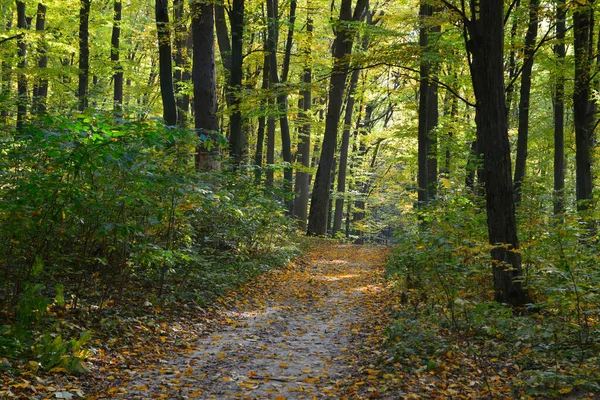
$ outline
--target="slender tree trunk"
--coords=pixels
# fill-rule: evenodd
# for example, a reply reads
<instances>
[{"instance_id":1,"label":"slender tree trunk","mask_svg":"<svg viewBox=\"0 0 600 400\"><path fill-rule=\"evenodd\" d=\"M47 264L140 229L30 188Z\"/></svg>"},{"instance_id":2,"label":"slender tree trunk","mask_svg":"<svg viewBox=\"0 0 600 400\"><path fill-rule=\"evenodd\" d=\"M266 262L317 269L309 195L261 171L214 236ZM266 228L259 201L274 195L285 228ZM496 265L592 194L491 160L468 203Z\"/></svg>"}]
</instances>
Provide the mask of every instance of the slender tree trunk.
<instances>
[{"instance_id":1,"label":"slender tree trunk","mask_svg":"<svg viewBox=\"0 0 600 400\"><path fill-rule=\"evenodd\" d=\"M124 79L123 68L120 62L120 39L121 31L122 9L122 4L121 0L114 0L113 15L113 24L111 42L111 60L114 73L113 74L113 104L115 117L119 119L123 117L123 83Z\"/></svg>"},{"instance_id":2,"label":"slender tree trunk","mask_svg":"<svg viewBox=\"0 0 600 400\"><path fill-rule=\"evenodd\" d=\"M468 32L468 50L471 58L470 62L471 74L476 100L476 122L478 130L478 141L483 154L483 181L485 185L488 231L490 243L494 246L491 251L494 283L495 297L497 301L514 305L524 305L529 299L522 285L522 269L516 225L514 195L512 179L505 96L503 63L504 39L504 0L485 0L477 3L479 12L465 21Z\"/></svg>"},{"instance_id":3,"label":"slender tree trunk","mask_svg":"<svg viewBox=\"0 0 600 400\"><path fill-rule=\"evenodd\" d=\"M192 12L193 54L194 107L195 127L201 140L196 153L196 167L201 170L214 170L220 167L217 157L218 153L217 133L219 129L218 119L216 114L218 107L216 85L216 75L214 19L214 10L212 0L196 0L193 4Z\"/></svg>"},{"instance_id":4,"label":"slender tree trunk","mask_svg":"<svg viewBox=\"0 0 600 400\"><path fill-rule=\"evenodd\" d=\"M510 35L510 54L508 64L508 78L511 83L515 77L517 73L516 47L516 40L518 28L518 17L516 16L517 12L513 12L513 21L511 26ZM510 123L511 113L510 113L512 106L514 94L515 85L510 85L506 90L506 111L508 119L508 123ZM513 10L517 10L520 6L520 0L516 0L514 5Z\"/></svg>"},{"instance_id":5,"label":"slender tree trunk","mask_svg":"<svg viewBox=\"0 0 600 400\"><path fill-rule=\"evenodd\" d=\"M287 108L287 93L283 88L279 88L280 92L276 99L281 133L282 149L283 160L287 164L284 168L284 193L290 193L292 190L292 181L293 173L292 169L291 140ZM279 77L277 60L278 26L278 15L277 0L267 0L267 14L269 22L269 38L270 70L271 82L275 88L281 86L282 82ZM295 14L290 14L290 21L295 20ZM291 12L295 12L295 2L294 0ZM293 35L293 28L290 28L289 36ZM288 211L291 210L292 205L288 202ZM290 67L284 65L284 71ZM291 53L291 46L289 50ZM288 51L286 48L286 55Z\"/></svg>"},{"instance_id":6,"label":"slender tree trunk","mask_svg":"<svg viewBox=\"0 0 600 400\"><path fill-rule=\"evenodd\" d=\"M565 207L564 186L565 182L565 151L564 147L565 99L565 78L563 69L566 55L565 39L566 29L566 17L565 0L557 0L556 31L556 38L557 42L554 47L554 52L557 59L557 72L556 87L554 97L554 168L554 214L557 215L564 213Z\"/></svg>"},{"instance_id":7,"label":"slender tree trunk","mask_svg":"<svg viewBox=\"0 0 600 400\"><path fill-rule=\"evenodd\" d=\"M267 114L266 106L266 102L264 98L262 98L260 104L261 113L258 118L257 141L254 162L257 168L255 170L255 180L256 184L260 184L261 182L263 162L263 153ZM265 94L269 86L269 79L270 75L269 66L269 56L266 50L267 49L266 38L266 31L265 34L265 42L264 44L265 54L263 63L262 90Z\"/></svg>"},{"instance_id":8,"label":"slender tree trunk","mask_svg":"<svg viewBox=\"0 0 600 400\"><path fill-rule=\"evenodd\" d=\"M244 0L233 0L233 5L230 16L231 34L231 67L229 81L227 90L229 91L231 115L230 116L230 154L235 165L240 165L245 157L246 153L246 139L242 127L242 114L240 109L241 101L240 91L242 87L243 69L243 57L242 53L243 47L244 15Z\"/></svg>"},{"instance_id":9,"label":"slender tree trunk","mask_svg":"<svg viewBox=\"0 0 600 400\"><path fill-rule=\"evenodd\" d=\"M23 31L21 36L17 39L18 55L19 59L18 63L19 73L17 79L17 90L18 94L17 105L17 121L16 126L18 130L22 130L27 115L28 93L27 76L26 78L25 69L27 66L27 43ZM26 3L22 1L16 1L17 13L17 27L23 30L28 29L28 24L26 16Z\"/></svg>"},{"instance_id":10,"label":"slender tree trunk","mask_svg":"<svg viewBox=\"0 0 600 400\"><path fill-rule=\"evenodd\" d=\"M344 204L344 197L346 190L347 169L350 138L350 132L355 102L354 96L360 73L360 69L355 68L351 75L348 91L348 99L346 105L343 130L342 135L342 141L340 147L340 157L338 170L337 193L338 196L335 202L335 209L332 233L332 237L341 230Z\"/></svg>"},{"instance_id":11,"label":"slender tree trunk","mask_svg":"<svg viewBox=\"0 0 600 400\"><path fill-rule=\"evenodd\" d=\"M190 80L189 68L190 34L187 27L187 21L185 17L185 2L182 0L174 0L173 8L174 24L174 42L175 52L174 57L175 69L173 74L175 95L177 108L178 125L185 126L189 116L189 96L184 93L185 84Z\"/></svg>"},{"instance_id":12,"label":"slender tree trunk","mask_svg":"<svg viewBox=\"0 0 600 400\"><path fill-rule=\"evenodd\" d=\"M88 108L89 94L89 58L90 54L89 45L89 20L91 5L91 0L80 0L79 42L79 60L78 91L78 95L79 103L78 107L79 111L83 111Z\"/></svg>"},{"instance_id":13,"label":"slender tree trunk","mask_svg":"<svg viewBox=\"0 0 600 400\"><path fill-rule=\"evenodd\" d=\"M225 68L228 79L231 72L232 59L232 50L227 28L225 10L223 4L218 1L215 5L215 23L217 39L223 67Z\"/></svg>"},{"instance_id":14,"label":"slender tree trunk","mask_svg":"<svg viewBox=\"0 0 600 400\"><path fill-rule=\"evenodd\" d=\"M308 229L308 235L325 235L327 227L327 219L331 180L330 176L337 139L337 133L346 79L350 63L350 59L354 37L354 33L350 27L343 25L343 21L357 21L367 5L367 0L358 0L352 17L351 0L342 0L339 19L342 23L337 25L333 54L334 59L332 75L330 79L329 102L326 118L325 130L320 159L313 190L309 216Z\"/></svg>"},{"instance_id":15,"label":"slender tree trunk","mask_svg":"<svg viewBox=\"0 0 600 400\"><path fill-rule=\"evenodd\" d=\"M172 54L171 37L171 30L169 22L168 5L168 0L155 0L155 6L159 56L159 76L162 102L163 104L163 118L168 126L173 126L177 125L177 108L173 80Z\"/></svg>"},{"instance_id":16,"label":"slender tree trunk","mask_svg":"<svg viewBox=\"0 0 600 400\"><path fill-rule=\"evenodd\" d=\"M269 98L267 106L268 111L267 122L267 149L266 160L267 164L266 179L266 184L268 188L274 188L274 173L273 166L275 162L275 140L276 122L275 118L272 114L272 110L274 106L274 100Z\"/></svg>"},{"instance_id":17,"label":"slender tree trunk","mask_svg":"<svg viewBox=\"0 0 600 400\"><path fill-rule=\"evenodd\" d=\"M521 83L519 105L519 115L517 152L514 176L514 181L515 201L517 205L521 202L522 194L521 190L524 177L525 177L528 148L529 114L531 91L532 70L534 61L535 45L538 27L539 0L530 0L529 9L529 24L525 39L524 59L524 63L521 74Z\"/></svg>"},{"instance_id":18,"label":"slender tree trunk","mask_svg":"<svg viewBox=\"0 0 600 400\"><path fill-rule=\"evenodd\" d=\"M48 94L48 79L45 75L48 64L48 54L47 42L44 34L46 27L46 13L47 9L45 5L38 2L36 18L36 30L42 37L38 52L39 53L39 57L37 65L40 71L41 76L37 80L33 89L34 109L39 113L44 113L48 107L46 103Z\"/></svg>"},{"instance_id":19,"label":"slender tree trunk","mask_svg":"<svg viewBox=\"0 0 600 400\"><path fill-rule=\"evenodd\" d=\"M591 85L591 75L593 42L594 12L592 5L593 1L580 1L573 11L573 24L575 67L575 82L573 98L576 151L576 190L577 210L582 212L592 208L593 183L591 169L591 152L593 145L593 138L596 106L592 98Z\"/></svg>"},{"instance_id":20,"label":"slender tree trunk","mask_svg":"<svg viewBox=\"0 0 600 400\"><path fill-rule=\"evenodd\" d=\"M312 62L312 38L313 26L311 5L309 1L308 8L308 12L306 29L308 38L304 52L306 59L304 66L303 84L304 84L301 94L302 98L302 110L299 114L299 121L301 125L298 140L298 148L297 155L302 167L297 169L296 174L295 188L296 196L293 210L298 222L299 228L304 232L307 227L307 223L310 179L310 175L309 171L311 159L311 125L310 114L312 106L312 70L311 66Z\"/></svg>"}]
</instances>

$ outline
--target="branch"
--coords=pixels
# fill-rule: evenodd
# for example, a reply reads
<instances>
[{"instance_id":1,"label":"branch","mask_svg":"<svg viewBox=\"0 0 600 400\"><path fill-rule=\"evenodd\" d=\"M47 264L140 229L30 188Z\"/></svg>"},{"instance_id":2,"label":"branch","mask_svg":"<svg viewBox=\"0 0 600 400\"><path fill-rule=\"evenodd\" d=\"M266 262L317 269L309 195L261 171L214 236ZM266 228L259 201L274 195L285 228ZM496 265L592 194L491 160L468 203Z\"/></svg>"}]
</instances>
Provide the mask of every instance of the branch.
<instances>
[{"instance_id":1,"label":"branch","mask_svg":"<svg viewBox=\"0 0 600 400\"><path fill-rule=\"evenodd\" d=\"M518 6L518 5L520 2L520 0L513 0L513 1L510 5L504 18L504 20L503 24L506 25L507 23L511 13L514 7Z\"/></svg>"},{"instance_id":2,"label":"branch","mask_svg":"<svg viewBox=\"0 0 600 400\"><path fill-rule=\"evenodd\" d=\"M18 39L24 36L24 34L22 33L15 35L11 37L0 39L0 44L5 43L3 42L9 41L14 39Z\"/></svg>"}]
</instances>

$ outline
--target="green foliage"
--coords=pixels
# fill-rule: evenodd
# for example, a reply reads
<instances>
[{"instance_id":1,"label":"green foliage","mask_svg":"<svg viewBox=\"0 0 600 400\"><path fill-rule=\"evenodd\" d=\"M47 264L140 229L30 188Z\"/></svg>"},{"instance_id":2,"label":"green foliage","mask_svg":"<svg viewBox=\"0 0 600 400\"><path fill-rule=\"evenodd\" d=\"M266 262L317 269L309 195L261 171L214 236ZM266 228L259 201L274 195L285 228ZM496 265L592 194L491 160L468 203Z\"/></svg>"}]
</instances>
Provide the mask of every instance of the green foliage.
<instances>
[{"instance_id":1,"label":"green foliage","mask_svg":"<svg viewBox=\"0 0 600 400\"><path fill-rule=\"evenodd\" d=\"M101 311L118 303L138 303L192 300L201 304L248 279L257 273L287 260L295 251L294 245L287 242L293 226L280 203L254 185L250 177L229 171L199 172L195 170L193 156L199 139L194 132L167 128L152 122L131 121L116 125L110 117L80 115L74 118L49 117L19 132L5 132L0 156L0 311L9 322L0 332L1 351L22 359L35 359L42 369L63 368L70 372L83 372L80 361L86 358L82 346L90 337L71 328L67 336L54 323L60 313Z\"/></svg>"},{"instance_id":2,"label":"green foliage","mask_svg":"<svg viewBox=\"0 0 600 400\"><path fill-rule=\"evenodd\" d=\"M518 367L511 375L508 383L514 392L534 396L549 397L579 389L597 391L600 335L599 292L600 273L595 267L600 260L598 250L582 241L586 227L577 216L568 214L560 221L550 216L539 203L544 200L534 196L525 199L520 210L521 251L525 275L524 282L534 302L524 309L512 309L505 305L494 302L484 219L485 211L477 205L482 201L470 194L456 193L420 211L421 229L402 233L399 246L387 270L395 282L402 305L395 323L388 331L390 350L399 361L414 369L426 368L431 362L443 363L448 353L461 352L465 363L470 362L489 376L502 368L512 369ZM496 367L488 360L496 360Z\"/></svg>"}]
</instances>

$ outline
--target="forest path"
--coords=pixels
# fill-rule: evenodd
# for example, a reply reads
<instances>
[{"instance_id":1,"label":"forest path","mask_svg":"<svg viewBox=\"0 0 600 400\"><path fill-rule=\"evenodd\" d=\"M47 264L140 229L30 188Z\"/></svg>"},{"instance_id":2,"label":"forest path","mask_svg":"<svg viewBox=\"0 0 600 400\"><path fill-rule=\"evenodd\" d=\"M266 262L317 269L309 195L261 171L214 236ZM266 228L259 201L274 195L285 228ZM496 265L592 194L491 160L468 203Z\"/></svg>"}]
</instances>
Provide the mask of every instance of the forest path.
<instances>
[{"instance_id":1,"label":"forest path","mask_svg":"<svg viewBox=\"0 0 600 400\"><path fill-rule=\"evenodd\" d=\"M366 367L357 367L359 356L358 348L376 347L381 339L381 332L385 325L384 304L391 296L384 283L383 272L389 248L326 243L318 246L285 268L270 271L257 278L229 297L224 299L227 325L198 340L185 354L173 355L141 373L137 371L111 398L226 399L299 399L356 397L356 390L363 391L362 383L351 376Z\"/></svg>"}]
</instances>

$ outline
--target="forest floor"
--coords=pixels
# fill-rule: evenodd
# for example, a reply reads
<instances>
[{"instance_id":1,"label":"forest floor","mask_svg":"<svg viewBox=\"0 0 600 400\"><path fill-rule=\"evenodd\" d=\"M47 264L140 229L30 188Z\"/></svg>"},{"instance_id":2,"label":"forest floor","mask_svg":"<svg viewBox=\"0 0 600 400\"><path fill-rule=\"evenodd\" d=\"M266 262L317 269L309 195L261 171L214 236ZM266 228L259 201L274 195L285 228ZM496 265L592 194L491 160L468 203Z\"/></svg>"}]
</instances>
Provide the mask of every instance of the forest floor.
<instances>
[{"instance_id":1,"label":"forest floor","mask_svg":"<svg viewBox=\"0 0 600 400\"><path fill-rule=\"evenodd\" d=\"M298 399L360 397L378 397L377 388L367 386L357 375L376 375L380 372L360 359L369 350L376 351L383 337L382 332L389 323L389 303L394 300L382 277L389 248L364 246L327 244L316 247L284 268L268 271L221 301L221 325L187 346L182 351L163 355L154 365L132 366L120 371L113 370L112 378L95 389L97 398L156 398L175 399L198 398L233 399Z\"/></svg>"}]
</instances>

